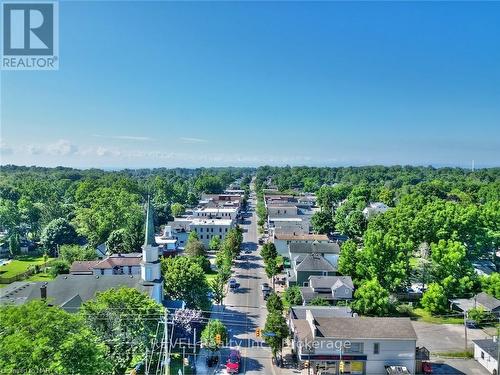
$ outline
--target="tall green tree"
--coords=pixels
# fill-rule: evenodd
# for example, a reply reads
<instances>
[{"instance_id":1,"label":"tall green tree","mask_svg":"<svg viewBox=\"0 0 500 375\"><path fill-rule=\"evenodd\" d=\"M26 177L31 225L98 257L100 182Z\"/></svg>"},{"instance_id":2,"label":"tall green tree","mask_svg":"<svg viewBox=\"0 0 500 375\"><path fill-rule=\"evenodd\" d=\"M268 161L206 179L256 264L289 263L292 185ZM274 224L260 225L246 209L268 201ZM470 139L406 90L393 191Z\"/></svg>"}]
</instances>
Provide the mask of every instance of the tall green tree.
<instances>
[{"instance_id":1,"label":"tall green tree","mask_svg":"<svg viewBox=\"0 0 500 375\"><path fill-rule=\"evenodd\" d=\"M156 337L158 323L163 315L162 307L148 296L133 288L122 288L118 289L111 289L97 294L96 298L88 301L83 304L80 314L95 334L105 343L109 351L109 359L114 374L124 374L126 369L130 366L133 358L144 353L146 348L150 348L151 340Z\"/></svg>"},{"instance_id":2,"label":"tall green tree","mask_svg":"<svg viewBox=\"0 0 500 375\"><path fill-rule=\"evenodd\" d=\"M111 370L108 360L108 349L101 339L90 330L79 315L68 313L58 307L51 307L40 301L34 301L18 306L0 306L0 353L0 367L4 373L17 373L21 371L26 374L36 374L45 373L66 375L67 374L109 374Z\"/></svg>"},{"instance_id":3,"label":"tall green tree","mask_svg":"<svg viewBox=\"0 0 500 375\"><path fill-rule=\"evenodd\" d=\"M271 293L266 302L266 306L269 313L283 313L284 306L281 298L278 294L274 293Z\"/></svg>"},{"instance_id":4,"label":"tall green tree","mask_svg":"<svg viewBox=\"0 0 500 375\"><path fill-rule=\"evenodd\" d=\"M294 285L294 286L287 287L283 296L283 301L286 306L289 307L300 305L302 305L303 302L301 294L300 289L298 286Z\"/></svg>"},{"instance_id":5,"label":"tall green tree","mask_svg":"<svg viewBox=\"0 0 500 375\"><path fill-rule=\"evenodd\" d=\"M62 245L59 250L59 257L66 262L71 265L74 261L86 261L98 259L97 258L96 250L88 246L70 245Z\"/></svg>"},{"instance_id":6,"label":"tall green tree","mask_svg":"<svg viewBox=\"0 0 500 375\"><path fill-rule=\"evenodd\" d=\"M220 248L222 244L222 242L218 236L212 236L209 243L209 249L212 251L218 251Z\"/></svg>"},{"instance_id":7,"label":"tall green tree","mask_svg":"<svg viewBox=\"0 0 500 375\"><path fill-rule=\"evenodd\" d=\"M196 237L189 235L188 240L184 250L184 254L190 257L194 257L205 256L205 248L202 242Z\"/></svg>"},{"instance_id":8,"label":"tall green tree","mask_svg":"<svg viewBox=\"0 0 500 375\"><path fill-rule=\"evenodd\" d=\"M172 258L166 258L162 259L162 273L164 277L164 285L169 297L173 299L179 299L185 301L188 308L207 310L211 307L207 295L210 289L207 283L204 270L195 259L188 257L174 257Z\"/></svg>"},{"instance_id":9,"label":"tall green tree","mask_svg":"<svg viewBox=\"0 0 500 375\"><path fill-rule=\"evenodd\" d=\"M342 244L339 258L338 263L338 271L343 275L351 276L352 278L356 278L356 268L358 256L358 248L356 243L352 240L347 240Z\"/></svg>"},{"instance_id":10,"label":"tall green tree","mask_svg":"<svg viewBox=\"0 0 500 375\"><path fill-rule=\"evenodd\" d=\"M361 252L358 254L359 258L356 267L356 274L362 279L369 280L375 278L379 281L383 288L386 288L391 291L395 291L406 284L409 278L410 272L409 260L412 253L413 245L410 241L402 242L394 233L381 230L376 230L368 229L365 234L364 239L364 246Z\"/></svg>"},{"instance_id":11,"label":"tall green tree","mask_svg":"<svg viewBox=\"0 0 500 375\"><path fill-rule=\"evenodd\" d=\"M76 208L74 221L78 232L87 238L91 244L95 246L106 241L112 231L122 228L130 232L139 230L137 223L143 224L144 220L144 215L142 207L140 204L140 196L134 193L130 193L124 188L113 187L115 188L101 187L90 192L82 198Z\"/></svg>"},{"instance_id":12,"label":"tall green tree","mask_svg":"<svg viewBox=\"0 0 500 375\"><path fill-rule=\"evenodd\" d=\"M289 329L285 319L283 315L280 313L273 312L275 313L269 313L267 316L264 329L265 333L269 333L273 334L264 336L264 339L271 349L273 356L276 356L277 352L282 350L283 340L287 338L289 333Z\"/></svg>"},{"instance_id":13,"label":"tall green tree","mask_svg":"<svg viewBox=\"0 0 500 375\"><path fill-rule=\"evenodd\" d=\"M213 293L213 299L216 304L222 304L223 300L226 295L225 287L227 281L224 276L219 273L212 279L210 281L209 285Z\"/></svg>"},{"instance_id":14,"label":"tall green tree","mask_svg":"<svg viewBox=\"0 0 500 375\"><path fill-rule=\"evenodd\" d=\"M334 219L331 211L317 211L312 215L311 220L311 224L313 228L314 232L321 234L328 234L334 231L335 227Z\"/></svg>"},{"instance_id":15,"label":"tall green tree","mask_svg":"<svg viewBox=\"0 0 500 375\"><path fill-rule=\"evenodd\" d=\"M227 329L221 321L217 319L213 319L215 320L210 320L203 330L201 334L201 341L204 347L208 348L209 350L213 351L217 350L223 346L227 341L228 336ZM217 335L219 335L220 339L221 340L217 340Z\"/></svg>"},{"instance_id":16,"label":"tall green tree","mask_svg":"<svg viewBox=\"0 0 500 375\"><path fill-rule=\"evenodd\" d=\"M20 238L18 231L14 231L9 237L9 252L12 257L14 257L20 254L21 253Z\"/></svg>"},{"instance_id":17,"label":"tall green tree","mask_svg":"<svg viewBox=\"0 0 500 375\"><path fill-rule=\"evenodd\" d=\"M52 221L43 229L41 236L41 240L44 246L49 250L54 251L56 247L64 244L73 244L78 241L78 237L74 227L69 223L69 221L63 218L59 218Z\"/></svg>"},{"instance_id":18,"label":"tall green tree","mask_svg":"<svg viewBox=\"0 0 500 375\"><path fill-rule=\"evenodd\" d=\"M500 273L496 272L495 272L488 276L484 276L480 277L480 282L482 291L483 291L498 299L500 299Z\"/></svg>"},{"instance_id":19,"label":"tall green tree","mask_svg":"<svg viewBox=\"0 0 500 375\"><path fill-rule=\"evenodd\" d=\"M388 291L381 286L377 279L374 279L366 281L357 289L354 296L355 298L353 305L354 310L364 315L379 316L384 316L389 313L390 307L389 295Z\"/></svg>"},{"instance_id":20,"label":"tall green tree","mask_svg":"<svg viewBox=\"0 0 500 375\"><path fill-rule=\"evenodd\" d=\"M424 293L421 301L421 305L425 308L424 309L432 314L436 314L443 313L447 311L447 306L448 300L443 287L437 283L430 283L427 289Z\"/></svg>"},{"instance_id":21,"label":"tall green tree","mask_svg":"<svg viewBox=\"0 0 500 375\"><path fill-rule=\"evenodd\" d=\"M185 206L180 203L176 202L171 205L171 212L173 217L179 217L185 213Z\"/></svg>"}]
</instances>

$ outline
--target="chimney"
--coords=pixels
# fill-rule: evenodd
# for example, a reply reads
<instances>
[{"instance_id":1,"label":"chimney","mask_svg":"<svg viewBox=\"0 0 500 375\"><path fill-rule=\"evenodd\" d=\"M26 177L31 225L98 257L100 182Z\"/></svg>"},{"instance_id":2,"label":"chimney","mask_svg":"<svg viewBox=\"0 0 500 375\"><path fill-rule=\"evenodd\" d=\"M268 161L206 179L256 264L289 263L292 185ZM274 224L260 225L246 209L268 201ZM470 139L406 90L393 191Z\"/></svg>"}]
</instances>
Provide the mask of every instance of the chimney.
<instances>
[{"instance_id":1,"label":"chimney","mask_svg":"<svg viewBox=\"0 0 500 375\"><path fill-rule=\"evenodd\" d=\"M45 301L47 298L47 285L45 282L40 288L40 295L42 300Z\"/></svg>"}]
</instances>

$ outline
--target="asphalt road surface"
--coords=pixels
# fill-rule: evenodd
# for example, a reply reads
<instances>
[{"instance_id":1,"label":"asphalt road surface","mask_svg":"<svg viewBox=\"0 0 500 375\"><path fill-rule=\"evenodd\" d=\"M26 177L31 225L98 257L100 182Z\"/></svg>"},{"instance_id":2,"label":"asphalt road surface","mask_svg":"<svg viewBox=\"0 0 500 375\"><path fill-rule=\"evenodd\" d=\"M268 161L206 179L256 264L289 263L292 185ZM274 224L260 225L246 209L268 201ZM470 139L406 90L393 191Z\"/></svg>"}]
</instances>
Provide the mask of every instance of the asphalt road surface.
<instances>
[{"instance_id":1,"label":"asphalt road surface","mask_svg":"<svg viewBox=\"0 0 500 375\"><path fill-rule=\"evenodd\" d=\"M232 277L236 278L239 285L238 289L234 291L229 291L224 301L224 311L217 314L212 314L212 318L217 318L223 321L229 332L230 339L229 346L239 348L241 355L240 373L249 374L275 374L275 369L271 362L271 351L264 343L262 338L256 338L255 331L257 327L264 328L267 311L261 292L261 283L269 281L265 273L262 259L259 254L257 234L257 219L255 209L255 200L249 199L248 212L241 226L243 230L243 240L241 256L235 263ZM226 348L222 353L221 361L225 362L230 349ZM245 254L245 250L250 250L251 254Z\"/></svg>"}]
</instances>

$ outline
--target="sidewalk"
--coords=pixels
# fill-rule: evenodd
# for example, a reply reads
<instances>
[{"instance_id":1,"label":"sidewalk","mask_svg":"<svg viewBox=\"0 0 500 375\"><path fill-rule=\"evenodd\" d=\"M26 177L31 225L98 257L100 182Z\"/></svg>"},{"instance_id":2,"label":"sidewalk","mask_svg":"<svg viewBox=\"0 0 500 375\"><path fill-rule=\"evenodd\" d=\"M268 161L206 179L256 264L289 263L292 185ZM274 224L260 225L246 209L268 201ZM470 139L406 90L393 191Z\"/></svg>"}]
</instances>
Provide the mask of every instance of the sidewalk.
<instances>
[{"instance_id":1,"label":"sidewalk","mask_svg":"<svg viewBox=\"0 0 500 375\"><path fill-rule=\"evenodd\" d=\"M214 370L215 372L215 367L211 368L208 367L206 363L207 355L208 357L209 351L206 349L201 349L197 356L196 363L196 373L202 375L208 375L213 374Z\"/></svg>"}]
</instances>

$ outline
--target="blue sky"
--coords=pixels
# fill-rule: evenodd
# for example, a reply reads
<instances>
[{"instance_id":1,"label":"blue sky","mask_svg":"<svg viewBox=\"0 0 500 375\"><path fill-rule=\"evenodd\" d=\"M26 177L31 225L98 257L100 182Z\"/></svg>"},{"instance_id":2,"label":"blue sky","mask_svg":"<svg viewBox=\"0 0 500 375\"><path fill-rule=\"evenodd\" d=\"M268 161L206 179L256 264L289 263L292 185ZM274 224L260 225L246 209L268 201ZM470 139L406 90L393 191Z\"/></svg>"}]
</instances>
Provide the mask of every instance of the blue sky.
<instances>
[{"instance_id":1,"label":"blue sky","mask_svg":"<svg viewBox=\"0 0 500 375\"><path fill-rule=\"evenodd\" d=\"M60 70L51 72L5 71L1 72L1 163L32 165L88 167L154 167L282 164L303 165L421 164L469 166L473 158L477 166L500 166L500 3L402 2L370 2L310 3L290 2L200 3L65 1L60 3Z\"/></svg>"}]
</instances>

